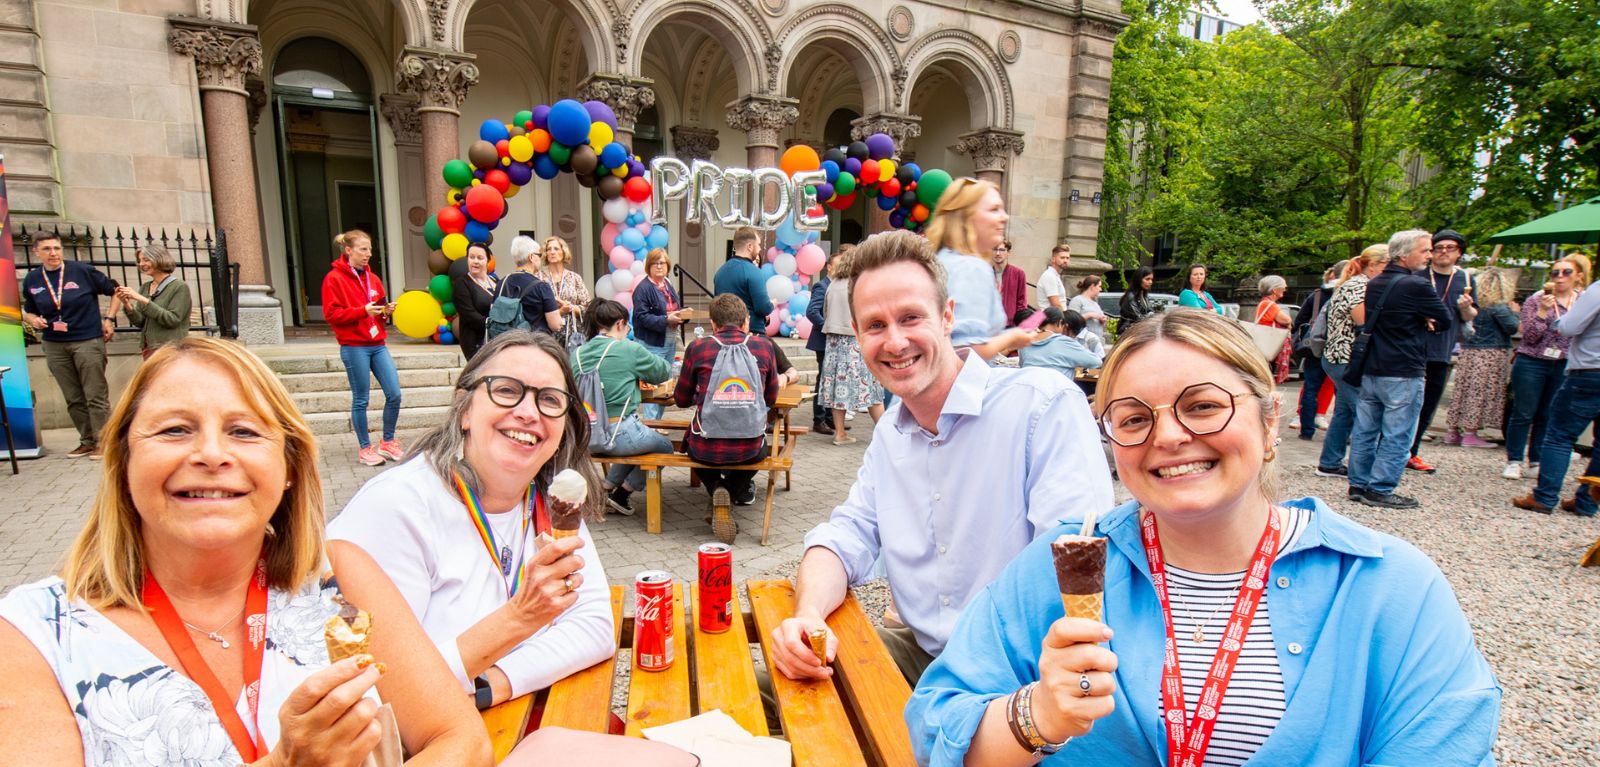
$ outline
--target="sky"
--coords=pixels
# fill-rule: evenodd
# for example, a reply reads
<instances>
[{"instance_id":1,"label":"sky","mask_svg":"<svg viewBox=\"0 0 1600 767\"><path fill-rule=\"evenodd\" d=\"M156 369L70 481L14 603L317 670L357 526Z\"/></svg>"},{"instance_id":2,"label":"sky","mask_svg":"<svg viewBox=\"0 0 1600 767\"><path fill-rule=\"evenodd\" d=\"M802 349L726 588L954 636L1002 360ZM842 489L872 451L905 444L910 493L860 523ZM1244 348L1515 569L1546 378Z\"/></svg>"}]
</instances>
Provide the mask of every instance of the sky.
<instances>
[{"instance_id":1,"label":"sky","mask_svg":"<svg viewBox=\"0 0 1600 767\"><path fill-rule=\"evenodd\" d=\"M1260 19L1260 15L1255 8L1250 0L1215 0L1216 4L1224 18L1242 25L1247 25Z\"/></svg>"}]
</instances>

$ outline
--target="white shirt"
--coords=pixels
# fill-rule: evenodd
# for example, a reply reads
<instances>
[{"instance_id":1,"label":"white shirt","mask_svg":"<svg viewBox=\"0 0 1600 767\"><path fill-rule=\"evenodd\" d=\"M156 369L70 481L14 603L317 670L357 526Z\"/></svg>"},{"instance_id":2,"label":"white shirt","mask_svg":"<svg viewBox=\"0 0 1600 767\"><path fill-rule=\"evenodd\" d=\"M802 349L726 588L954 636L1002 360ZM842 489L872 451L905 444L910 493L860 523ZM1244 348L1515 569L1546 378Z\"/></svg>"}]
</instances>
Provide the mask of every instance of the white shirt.
<instances>
[{"instance_id":1,"label":"white shirt","mask_svg":"<svg viewBox=\"0 0 1600 767\"><path fill-rule=\"evenodd\" d=\"M1069 378L1046 368L1001 369L988 367L980 356L969 352L939 415L937 435L924 431L898 399L878 424L846 501L805 537L805 547L822 546L839 555L852 586L870 579L880 552L901 619L911 628L919 645L932 655L940 654L966 604L992 581L1025 546L1064 516L1112 508L1112 488L1099 434L1082 391Z\"/></svg>"},{"instance_id":2,"label":"white shirt","mask_svg":"<svg viewBox=\"0 0 1600 767\"><path fill-rule=\"evenodd\" d=\"M506 582L499 569L492 564L465 506L424 458L418 456L369 480L329 526L328 538L353 542L371 555L394 582L466 692L474 690L457 647L458 636L507 601ZM552 683L615 654L615 645L608 581L585 524L578 531L585 544L577 552L585 561L576 604L494 663L509 677L513 698L547 687ZM521 508L489 513L492 527L501 528L504 518L520 513ZM523 550L523 560L533 558L535 529L530 524ZM514 567L522 566L516 555L518 541L511 541Z\"/></svg>"},{"instance_id":3,"label":"white shirt","mask_svg":"<svg viewBox=\"0 0 1600 767\"><path fill-rule=\"evenodd\" d=\"M1061 308L1066 309L1065 286L1057 269L1048 265L1037 281L1037 294L1039 307L1043 309L1052 306L1049 298L1053 296L1061 298Z\"/></svg>"}]
</instances>

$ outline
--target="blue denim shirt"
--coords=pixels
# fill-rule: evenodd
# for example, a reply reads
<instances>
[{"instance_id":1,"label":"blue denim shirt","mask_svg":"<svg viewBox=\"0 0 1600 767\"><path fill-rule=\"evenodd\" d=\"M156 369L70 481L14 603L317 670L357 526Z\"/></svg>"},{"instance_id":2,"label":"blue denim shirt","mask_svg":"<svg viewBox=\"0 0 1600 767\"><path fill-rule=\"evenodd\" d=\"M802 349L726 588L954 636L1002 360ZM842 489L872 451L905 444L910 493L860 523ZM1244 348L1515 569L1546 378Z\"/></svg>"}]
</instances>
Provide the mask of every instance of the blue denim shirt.
<instances>
[{"instance_id":1,"label":"blue denim shirt","mask_svg":"<svg viewBox=\"0 0 1600 767\"><path fill-rule=\"evenodd\" d=\"M1492 765L1501 691L1444 576L1427 556L1405 541L1367 529L1335 513L1318 498L1302 498L1283 505L1313 510L1307 529L1272 565L1267 593L1287 704L1285 715L1247 765L1341 766ZM1081 514L1037 538L998 578L969 604L947 646L922 677L904 714L919 764L960 765L989 702L1039 678L1039 649L1051 623L1063 616L1049 544L1058 534L1079 532ZM1116 632L1108 647L1118 655L1114 711L1044 764L1166 765L1166 743L1160 691L1165 629L1140 537L1136 501L1116 508L1100 521L1097 532L1109 538L1105 585L1105 621Z\"/></svg>"},{"instance_id":2,"label":"blue denim shirt","mask_svg":"<svg viewBox=\"0 0 1600 767\"><path fill-rule=\"evenodd\" d=\"M952 342L957 348L984 343L1005 329L1006 319L992 264L990 260L962 254L948 248L942 248L936 256L946 271L946 283L949 296L955 303Z\"/></svg>"}]
</instances>

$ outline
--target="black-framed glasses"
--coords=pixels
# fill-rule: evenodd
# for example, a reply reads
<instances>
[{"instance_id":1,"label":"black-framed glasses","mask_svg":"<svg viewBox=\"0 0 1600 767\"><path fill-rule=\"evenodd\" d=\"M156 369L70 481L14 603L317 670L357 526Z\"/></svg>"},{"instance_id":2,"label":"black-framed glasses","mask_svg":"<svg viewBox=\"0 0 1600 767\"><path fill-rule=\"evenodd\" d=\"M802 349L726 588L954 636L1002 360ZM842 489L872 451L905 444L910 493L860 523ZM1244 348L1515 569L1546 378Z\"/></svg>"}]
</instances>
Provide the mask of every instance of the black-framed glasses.
<instances>
[{"instance_id":1,"label":"black-framed glasses","mask_svg":"<svg viewBox=\"0 0 1600 767\"><path fill-rule=\"evenodd\" d=\"M1563 268L1561 269L1553 269L1549 271L1552 276L1572 276L1576 274L1576 270L1573 268Z\"/></svg>"},{"instance_id":2,"label":"black-framed glasses","mask_svg":"<svg viewBox=\"0 0 1600 767\"><path fill-rule=\"evenodd\" d=\"M520 404L529 392L533 392L537 409L542 415L552 418L559 418L565 416L572 404L572 395L560 388L530 386L513 377L508 376L488 375L459 387L468 390L473 389L480 385L484 385L485 391L491 402L500 407L513 408Z\"/></svg>"},{"instance_id":3,"label":"black-framed glasses","mask_svg":"<svg viewBox=\"0 0 1600 767\"><path fill-rule=\"evenodd\" d=\"M1189 386L1183 389L1171 404L1153 406L1135 397L1123 397L1108 404L1101 417L1102 431L1111 441L1122 447L1135 447L1145 444L1153 432L1159 410L1170 409L1179 425L1194 436L1204 436L1220 432L1228 426L1236 410L1235 403L1238 397L1249 396L1250 392L1231 393L1216 383L1206 382Z\"/></svg>"}]
</instances>

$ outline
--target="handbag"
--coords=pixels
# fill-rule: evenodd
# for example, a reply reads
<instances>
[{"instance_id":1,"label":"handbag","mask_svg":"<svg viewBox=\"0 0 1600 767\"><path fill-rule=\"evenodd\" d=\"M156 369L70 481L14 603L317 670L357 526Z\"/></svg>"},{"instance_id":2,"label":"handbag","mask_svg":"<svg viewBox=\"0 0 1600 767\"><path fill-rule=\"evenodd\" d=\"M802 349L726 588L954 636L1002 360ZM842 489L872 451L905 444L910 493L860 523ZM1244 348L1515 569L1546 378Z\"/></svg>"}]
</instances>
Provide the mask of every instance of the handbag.
<instances>
[{"instance_id":1,"label":"handbag","mask_svg":"<svg viewBox=\"0 0 1600 767\"><path fill-rule=\"evenodd\" d=\"M1283 349L1290 333L1290 329L1258 324L1254 322L1248 323L1236 319L1235 322L1242 326L1250 336L1265 361L1275 364L1280 353Z\"/></svg>"},{"instance_id":2,"label":"handbag","mask_svg":"<svg viewBox=\"0 0 1600 767\"><path fill-rule=\"evenodd\" d=\"M1357 333L1352 343L1349 361L1342 377L1343 381L1348 385L1359 388L1372 337L1372 331L1391 291L1400 278L1397 276L1395 280L1386 285L1382 295L1380 295L1372 313Z\"/></svg>"}]
</instances>

